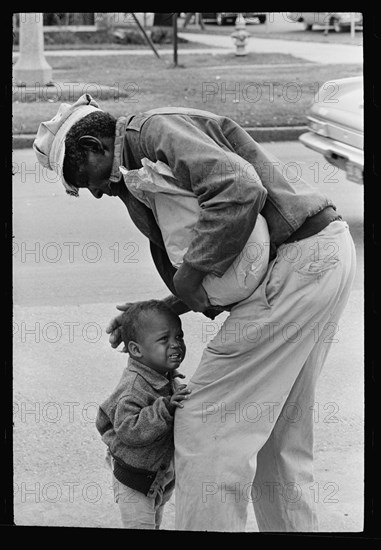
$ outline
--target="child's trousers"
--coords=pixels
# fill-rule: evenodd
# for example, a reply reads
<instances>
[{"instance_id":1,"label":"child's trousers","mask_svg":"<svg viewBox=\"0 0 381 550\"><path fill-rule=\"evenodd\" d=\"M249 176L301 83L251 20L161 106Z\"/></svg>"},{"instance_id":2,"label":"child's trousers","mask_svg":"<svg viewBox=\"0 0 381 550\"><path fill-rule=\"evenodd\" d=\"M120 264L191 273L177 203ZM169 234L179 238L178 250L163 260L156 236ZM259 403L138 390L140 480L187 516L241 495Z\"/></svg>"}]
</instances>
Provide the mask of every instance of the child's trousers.
<instances>
[{"instance_id":1,"label":"child's trousers","mask_svg":"<svg viewBox=\"0 0 381 550\"><path fill-rule=\"evenodd\" d=\"M188 386L192 391L191 397L175 415L176 512L176 530L245 531L248 505L253 505L260 531L318 531L318 526L314 503L313 450L313 419L316 383L330 346L340 338L339 319L348 300L356 268L355 249L346 222L334 221L318 234L294 243L282 245L278 250L277 256L270 264L263 282L251 296L234 307L218 332L215 321L204 321L203 334L217 333L205 349L200 363Z\"/></svg>"},{"instance_id":2,"label":"child's trousers","mask_svg":"<svg viewBox=\"0 0 381 550\"><path fill-rule=\"evenodd\" d=\"M165 505L169 500L174 490L173 480L174 478L174 467L172 461L164 478L162 487L159 491L155 498L150 497L121 483L112 475L113 488L115 501L118 505L124 529L159 529L161 524ZM109 456L106 460L112 467L112 460Z\"/></svg>"}]
</instances>

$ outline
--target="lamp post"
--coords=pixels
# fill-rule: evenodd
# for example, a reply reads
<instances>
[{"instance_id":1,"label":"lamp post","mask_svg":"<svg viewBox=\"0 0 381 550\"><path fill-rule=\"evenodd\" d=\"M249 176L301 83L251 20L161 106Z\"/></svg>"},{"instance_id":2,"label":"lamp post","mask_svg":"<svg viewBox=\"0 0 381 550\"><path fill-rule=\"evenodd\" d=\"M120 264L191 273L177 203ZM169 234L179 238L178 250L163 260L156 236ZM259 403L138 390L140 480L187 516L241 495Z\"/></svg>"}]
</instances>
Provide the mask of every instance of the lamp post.
<instances>
[{"instance_id":1,"label":"lamp post","mask_svg":"<svg viewBox=\"0 0 381 550\"><path fill-rule=\"evenodd\" d=\"M46 85L52 81L52 68L48 63L44 55L43 38L43 13L21 13L19 26L20 40L20 52L19 57L14 67L14 84L20 86L37 85Z\"/></svg>"},{"instance_id":2,"label":"lamp post","mask_svg":"<svg viewBox=\"0 0 381 550\"><path fill-rule=\"evenodd\" d=\"M174 13L173 16L173 66L177 68L178 62L178 45L177 24L177 13Z\"/></svg>"},{"instance_id":3,"label":"lamp post","mask_svg":"<svg viewBox=\"0 0 381 550\"><path fill-rule=\"evenodd\" d=\"M351 40L353 41L355 37L355 14L356 13L352 12L350 14L350 22L351 22L350 26L350 30Z\"/></svg>"}]
</instances>

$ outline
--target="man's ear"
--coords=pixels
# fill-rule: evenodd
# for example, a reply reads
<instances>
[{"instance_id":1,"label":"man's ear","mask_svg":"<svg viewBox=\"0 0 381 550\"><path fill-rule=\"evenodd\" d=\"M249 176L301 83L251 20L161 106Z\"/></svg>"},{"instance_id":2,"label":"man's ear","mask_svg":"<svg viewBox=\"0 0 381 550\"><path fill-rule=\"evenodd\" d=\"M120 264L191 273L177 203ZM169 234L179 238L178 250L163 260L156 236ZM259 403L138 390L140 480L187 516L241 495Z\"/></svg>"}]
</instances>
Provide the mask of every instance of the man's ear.
<instances>
[{"instance_id":1,"label":"man's ear","mask_svg":"<svg viewBox=\"0 0 381 550\"><path fill-rule=\"evenodd\" d=\"M78 144L84 149L94 151L92 152L104 153L104 147L102 142L97 138L93 136L87 135L83 136L81 136L78 140Z\"/></svg>"},{"instance_id":2,"label":"man's ear","mask_svg":"<svg viewBox=\"0 0 381 550\"><path fill-rule=\"evenodd\" d=\"M129 354L133 357L142 357L141 349L139 344L133 341L130 341L127 346Z\"/></svg>"}]
</instances>

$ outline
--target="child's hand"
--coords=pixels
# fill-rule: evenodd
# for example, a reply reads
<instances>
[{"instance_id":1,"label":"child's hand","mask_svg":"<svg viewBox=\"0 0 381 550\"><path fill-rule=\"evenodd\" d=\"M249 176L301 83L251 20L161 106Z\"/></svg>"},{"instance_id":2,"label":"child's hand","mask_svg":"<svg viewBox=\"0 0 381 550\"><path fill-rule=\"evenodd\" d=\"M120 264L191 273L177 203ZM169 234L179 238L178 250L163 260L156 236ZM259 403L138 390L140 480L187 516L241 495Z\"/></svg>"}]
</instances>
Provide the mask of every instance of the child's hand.
<instances>
[{"instance_id":1,"label":"child's hand","mask_svg":"<svg viewBox=\"0 0 381 550\"><path fill-rule=\"evenodd\" d=\"M178 388L171 397L170 402L171 406L183 408L183 404L180 402L187 399L189 399L189 395L192 391L186 388L188 387L184 384L178 387Z\"/></svg>"},{"instance_id":2,"label":"child's hand","mask_svg":"<svg viewBox=\"0 0 381 550\"><path fill-rule=\"evenodd\" d=\"M173 372L172 377L175 378L185 378L185 375L181 373L176 370L174 371Z\"/></svg>"}]
</instances>

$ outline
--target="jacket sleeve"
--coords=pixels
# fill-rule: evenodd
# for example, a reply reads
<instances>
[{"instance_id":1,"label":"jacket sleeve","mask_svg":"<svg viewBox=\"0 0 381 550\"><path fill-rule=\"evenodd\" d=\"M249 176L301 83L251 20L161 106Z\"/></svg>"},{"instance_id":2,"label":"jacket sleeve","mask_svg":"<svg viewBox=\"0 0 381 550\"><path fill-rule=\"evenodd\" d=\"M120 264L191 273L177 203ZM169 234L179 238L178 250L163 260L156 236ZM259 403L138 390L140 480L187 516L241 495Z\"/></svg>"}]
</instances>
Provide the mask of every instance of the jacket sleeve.
<instances>
[{"instance_id":1,"label":"jacket sleeve","mask_svg":"<svg viewBox=\"0 0 381 550\"><path fill-rule=\"evenodd\" d=\"M141 130L141 147L145 155L152 161L160 160L170 166L180 186L193 191L198 199L200 210L199 218L194 230L194 237L183 260L194 268L205 273L222 276L243 248L254 227L258 213L262 210L267 196L267 192L256 173L254 167L227 147L221 129L216 121L210 119L208 132L203 131L186 116L174 115L169 116L157 114L151 117L145 122Z\"/></svg>"},{"instance_id":2,"label":"jacket sleeve","mask_svg":"<svg viewBox=\"0 0 381 550\"><path fill-rule=\"evenodd\" d=\"M152 404L148 406L137 397L130 394L119 399L115 413L114 424L114 430L120 440L127 445L137 447L144 446L153 442L161 438L173 429L173 415L168 411L169 397L158 397Z\"/></svg>"},{"instance_id":3,"label":"jacket sleeve","mask_svg":"<svg viewBox=\"0 0 381 550\"><path fill-rule=\"evenodd\" d=\"M164 282L172 294L172 298L177 301L178 307L177 313L180 315L185 312L190 311L189 307L176 297L176 291L173 284L173 277L176 272L176 270L169 261L166 251L151 241L150 242L150 247L152 258L159 273ZM212 306L203 312L204 315L212 320L222 312L221 308Z\"/></svg>"},{"instance_id":4,"label":"jacket sleeve","mask_svg":"<svg viewBox=\"0 0 381 550\"><path fill-rule=\"evenodd\" d=\"M97 413L95 424L98 431L102 436L108 429L112 428L112 425L109 418L106 413L105 413L101 407L99 407Z\"/></svg>"}]
</instances>

